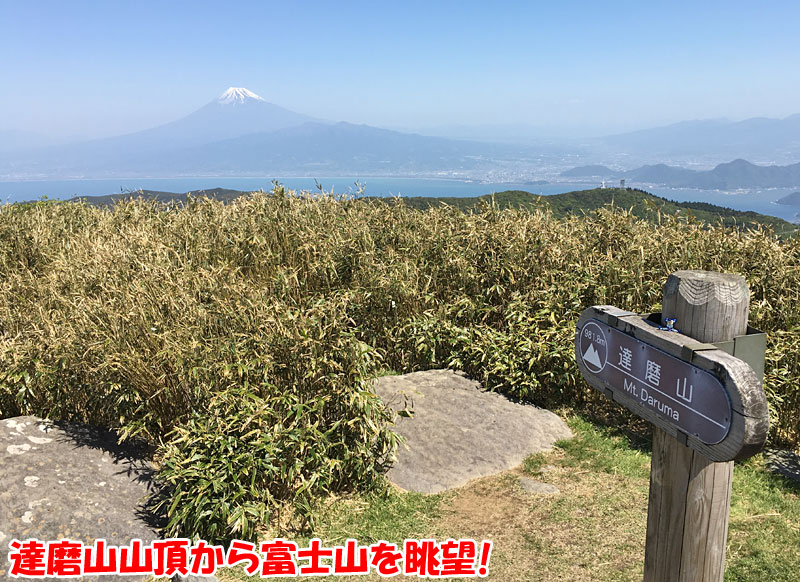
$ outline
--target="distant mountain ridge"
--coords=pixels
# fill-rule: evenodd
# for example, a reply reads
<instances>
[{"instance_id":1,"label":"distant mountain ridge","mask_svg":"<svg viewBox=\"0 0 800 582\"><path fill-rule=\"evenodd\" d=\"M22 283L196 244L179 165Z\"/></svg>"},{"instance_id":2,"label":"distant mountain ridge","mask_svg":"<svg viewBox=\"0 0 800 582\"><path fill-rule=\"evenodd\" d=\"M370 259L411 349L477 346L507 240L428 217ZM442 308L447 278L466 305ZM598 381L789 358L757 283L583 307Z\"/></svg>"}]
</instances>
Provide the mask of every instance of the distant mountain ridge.
<instances>
[{"instance_id":1,"label":"distant mountain ridge","mask_svg":"<svg viewBox=\"0 0 800 582\"><path fill-rule=\"evenodd\" d=\"M794 206L800 207L800 192L793 192L783 197L776 201L779 204Z\"/></svg>"},{"instance_id":2,"label":"distant mountain ridge","mask_svg":"<svg viewBox=\"0 0 800 582\"><path fill-rule=\"evenodd\" d=\"M645 153L658 158L693 155L702 156L712 152L729 159L746 157L762 159L800 155L800 113L780 119L758 117L736 122L725 120L706 120L686 121L666 126L602 137L599 141L607 146L624 151Z\"/></svg>"},{"instance_id":3,"label":"distant mountain ridge","mask_svg":"<svg viewBox=\"0 0 800 582\"><path fill-rule=\"evenodd\" d=\"M787 187L800 186L800 163L784 166L760 166L738 158L730 162L717 165L714 169L706 171L697 171L663 164L647 165L628 171L615 171L605 166L585 166L573 168L561 173L561 177L582 177L623 178L642 183L656 184L674 187L684 187L704 189L733 189Z\"/></svg>"}]
</instances>

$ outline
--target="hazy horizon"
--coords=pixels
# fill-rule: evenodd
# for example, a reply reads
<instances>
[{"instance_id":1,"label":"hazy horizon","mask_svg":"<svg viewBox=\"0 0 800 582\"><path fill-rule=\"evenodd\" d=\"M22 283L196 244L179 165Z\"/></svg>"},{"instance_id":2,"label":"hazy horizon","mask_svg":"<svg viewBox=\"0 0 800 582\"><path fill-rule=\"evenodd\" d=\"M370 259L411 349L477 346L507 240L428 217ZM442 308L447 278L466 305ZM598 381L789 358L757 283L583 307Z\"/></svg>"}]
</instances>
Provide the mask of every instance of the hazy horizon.
<instances>
[{"instance_id":1,"label":"hazy horizon","mask_svg":"<svg viewBox=\"0 0 800 582\"><path fill-rule=\"evenodd\" d=\"M231 85L246 87L270 102L311 117L423 132L449 127L517 127L551 136L589 136L648 128L693 119L781 118L800 112L800 87L793 23L800 21L800 6L786 1L758 7L745 2L673 3L666 9L624 1L611 7L580 1L567 6L523 3L410 3L399 6L354 2L341 7L312 1L299 6L247 1L231 6L208 3L140 3L129 5L82 2L23 3L0 0L0 51L5 90L0 92L0 130L32 131L56 138L93 138L139 131L178 119L205 105Z\"/></svg>"}]
</instances>

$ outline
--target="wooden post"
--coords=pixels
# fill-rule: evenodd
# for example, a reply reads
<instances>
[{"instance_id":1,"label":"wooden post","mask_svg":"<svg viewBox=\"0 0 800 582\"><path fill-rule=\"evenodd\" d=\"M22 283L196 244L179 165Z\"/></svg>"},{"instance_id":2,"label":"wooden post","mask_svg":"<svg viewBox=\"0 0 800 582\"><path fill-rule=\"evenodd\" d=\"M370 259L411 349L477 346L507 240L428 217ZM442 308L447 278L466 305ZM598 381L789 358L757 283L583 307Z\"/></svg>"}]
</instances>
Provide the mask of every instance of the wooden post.
<instances>
[{"instance_id":1,"label":"wooden post","mask_svg":"<svg viewBox=\"0 0 800 582\"><path fill-rule=\"evenodd\" d=\"M653 443L644 572L644 582L722 582L723 576L730 503L733 462L716 463L684 445L656 426ZM741 276L701 271L679 271L670 275L663 289L662 318L673 317L677 319L675 326L683 334L702 342L710 343L730 340L746 333L749 308L749 293L745 279Z\"/></svg>"}]
</instances>

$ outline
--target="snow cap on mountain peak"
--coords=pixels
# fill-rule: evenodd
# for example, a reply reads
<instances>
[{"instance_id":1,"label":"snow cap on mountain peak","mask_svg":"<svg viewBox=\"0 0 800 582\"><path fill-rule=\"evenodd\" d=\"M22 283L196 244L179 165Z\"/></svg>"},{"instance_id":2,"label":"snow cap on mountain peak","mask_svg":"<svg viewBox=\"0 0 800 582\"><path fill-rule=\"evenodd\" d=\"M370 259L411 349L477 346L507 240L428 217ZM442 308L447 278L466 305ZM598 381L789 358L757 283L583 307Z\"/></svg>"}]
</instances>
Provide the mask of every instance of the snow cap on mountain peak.
<instances>
[{"instance_id":1,"label":"snow cap on mountain peak","mask_svg":"<svg viewBox=\"0 0 800 582\"><path fill-rule=\"evenodd\" d=\"M218 102L222 104L232 104L243 103L248 100L265 101L263 98L247 89L239 87L230 87L219 97Z\"/></svg>"}]
</instances>

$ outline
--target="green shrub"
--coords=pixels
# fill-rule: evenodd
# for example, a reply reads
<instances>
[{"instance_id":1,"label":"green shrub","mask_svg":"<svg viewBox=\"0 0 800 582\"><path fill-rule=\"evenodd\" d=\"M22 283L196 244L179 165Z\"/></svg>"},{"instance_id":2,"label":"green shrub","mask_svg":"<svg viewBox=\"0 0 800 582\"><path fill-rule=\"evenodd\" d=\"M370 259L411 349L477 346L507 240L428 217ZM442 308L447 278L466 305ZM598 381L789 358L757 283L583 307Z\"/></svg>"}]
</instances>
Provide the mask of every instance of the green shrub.
<instances>
[{"instance_id":1,"label":"green shrub","mask_svg":"<svg viewBox=\"0 0 800 582\"><path fill-rule=\"evenodd\" d=\"M275 520L272 513L288 505L290 514L306 522L312 521L315 501L330 492L380 487L382 474L394 450L397 437L387 429L388 415L368 384L367 377L374 374L371 351L351 335L338 333L333 326L325 325L326 313L319 311L317 321L302 321L310 316L290 312L281 316L277 334L272 341L271 382L244 383L214 394L205 408L193 412L187 422L176 427L168 436L162 455L161 479L168 485L163 503L169 514L168 534L178 536L202 537L207 540L257 539L258 527ZM299 342L291 342L294 331L304 336ZM243 378L253 371L242 371Z\"/></svg>"}]
</instances>

